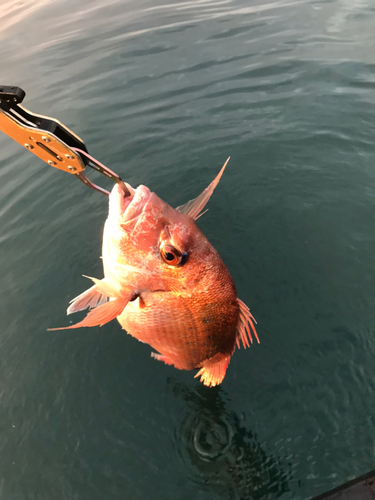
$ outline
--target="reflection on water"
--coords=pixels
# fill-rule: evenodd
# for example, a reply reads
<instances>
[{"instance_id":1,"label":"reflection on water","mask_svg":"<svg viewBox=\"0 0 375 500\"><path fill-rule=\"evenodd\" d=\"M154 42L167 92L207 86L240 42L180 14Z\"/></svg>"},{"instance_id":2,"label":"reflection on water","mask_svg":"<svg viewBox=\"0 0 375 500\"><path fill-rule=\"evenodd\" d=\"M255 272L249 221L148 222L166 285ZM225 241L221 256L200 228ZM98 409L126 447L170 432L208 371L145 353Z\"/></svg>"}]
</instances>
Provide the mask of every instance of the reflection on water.
<instances>
[{"instance_id":1,"label":"reflection on water","mask_svg":"<svg viewBox=\"0 0 375 500\"><path fill-rule=\"evenodd\" d=\"M21 1L17 0L4 0L1 2L0 19L0 39L6 34L6 30L12 26L22 21L26 17L30 15L35 11L41 8L49 2L49 0L25 0Z\"/></svg>"},{"instance_id":2,"label":"reflection on water","mask_svg":"<svg viewBox=\"0 0 375 500\"><path fill-rule=\"evenodd\" d=\"M279 458L274 456L259 443L256 435L246 428L244 423L235 412L227 410L224 400L224 392L219 386L209 390L200 385L193 389L181 384L175 384L173 389L175 394L186 401L189 411L182 420L180 427L175 430L175 443L180 457L190 472L191 480L199 484L202 488L229 499L265 499L277 498L289 490L287 481L291 477L289 465L285 463Z\"/></svg>"}]
</instances>

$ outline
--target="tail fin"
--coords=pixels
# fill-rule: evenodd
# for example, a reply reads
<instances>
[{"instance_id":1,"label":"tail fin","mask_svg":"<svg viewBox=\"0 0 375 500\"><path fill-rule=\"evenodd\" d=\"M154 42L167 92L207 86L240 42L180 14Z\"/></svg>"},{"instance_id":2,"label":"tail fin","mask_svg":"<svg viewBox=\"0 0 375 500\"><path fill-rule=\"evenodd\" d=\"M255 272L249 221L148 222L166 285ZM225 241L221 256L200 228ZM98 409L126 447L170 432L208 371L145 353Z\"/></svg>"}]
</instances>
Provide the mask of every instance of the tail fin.
<instances>
[{"instance_id":1,"label":"tail fin","mask_svg":"<svg viewBox=\"0 0 375 500\"><path fill-rule=\"evenodd\" d=\"M226 356L220 355L221 360L211 363L209 359L198 372L195 376L196 379L200 375L200 381L205 385L209 387L215 386L221 383L225 377L226 371L230 361L230 355ZM215 358L218 356L216 354Z\"/></svg>"}]
</instances>

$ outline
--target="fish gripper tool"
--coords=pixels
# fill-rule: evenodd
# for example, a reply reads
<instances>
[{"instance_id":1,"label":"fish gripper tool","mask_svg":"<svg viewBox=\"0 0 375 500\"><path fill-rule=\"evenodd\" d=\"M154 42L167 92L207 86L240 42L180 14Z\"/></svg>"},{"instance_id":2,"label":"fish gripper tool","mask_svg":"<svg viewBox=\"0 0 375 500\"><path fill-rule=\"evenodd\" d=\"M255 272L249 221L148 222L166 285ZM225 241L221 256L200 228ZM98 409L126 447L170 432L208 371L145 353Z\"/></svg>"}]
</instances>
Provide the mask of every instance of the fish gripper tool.
<instances>
[{"instance_id":1,"label":"fish gripper tool","mask_svg":"<svg viewBox=\"0 0 375 500\"><path fill-rule=\"evenodd\" d=\"M0 86L0 130L51 166L72 174L87 186L104 194L109 195L107 190L93 183L83 172L87 166L94 169L120 185L126 196L130 196L130 192L125 184L117 174L89 155L85 144L78 136L56 119L49 117L32 113L20 105L26 94L21 88L13 86Z\"/></svg>"}]
</instances>

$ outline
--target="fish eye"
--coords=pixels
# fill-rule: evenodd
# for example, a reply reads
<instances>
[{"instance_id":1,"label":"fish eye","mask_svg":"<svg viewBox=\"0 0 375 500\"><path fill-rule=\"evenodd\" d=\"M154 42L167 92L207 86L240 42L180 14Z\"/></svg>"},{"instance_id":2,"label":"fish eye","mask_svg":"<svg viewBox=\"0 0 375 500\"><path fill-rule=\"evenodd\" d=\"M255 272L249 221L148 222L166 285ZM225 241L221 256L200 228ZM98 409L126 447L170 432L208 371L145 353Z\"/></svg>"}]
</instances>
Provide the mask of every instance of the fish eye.
<instances>
[{"instance_id":1,"label":"fish eye","mask_svg":"<svg viewBox=\"0 0 375 500\"><path fill-rule=\"evenodd\" d=\"M160 250L161 256L162 258L168 265L177 266L183 265L186 262L187 254L186 252L182 254L182 253L172 246L170 245L164 245Z\"/></svg>"}]
</instances>

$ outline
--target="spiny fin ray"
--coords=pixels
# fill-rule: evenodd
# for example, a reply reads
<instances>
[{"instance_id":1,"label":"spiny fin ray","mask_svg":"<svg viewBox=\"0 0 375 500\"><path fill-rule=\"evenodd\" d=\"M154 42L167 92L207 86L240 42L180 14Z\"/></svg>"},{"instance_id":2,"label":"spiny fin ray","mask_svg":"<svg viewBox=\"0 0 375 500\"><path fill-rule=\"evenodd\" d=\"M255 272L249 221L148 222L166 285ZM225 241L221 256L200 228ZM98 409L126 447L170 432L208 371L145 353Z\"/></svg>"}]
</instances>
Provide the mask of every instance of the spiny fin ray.
<instances>
[{"instance_id":1,"label":"spiny fin ray","mask_svg":"<svg viewBox=\"0 0 375 500\"><path fill-rule=\"evenodd\" d=\"M250 347L250 343L254 343L253 342L251 331L252 331L258 343L260 343L256 330L254 323L256 324L256 321L249 309L244 302L237 298L240 310L240 314L239 321L237 329L237 333L236 342L238 349L240 346L239 340L241 340L244 348Z\"/></svg>"},{"instance_id":2,"label":"spiny fin ray","mask_svg":"<svg viewBox=\"0 0 375 500\"><path fill-rule=\"evenodd\" d=\"M176 208L180 212L187 215L191 216L195 220L199 218L203 214L202 211L209 200L214 190L219 182L221 177L230 158L229 156L228 158L218 174L215 178L205 190L196 198Z\"/></svg>"}]
</instances>

